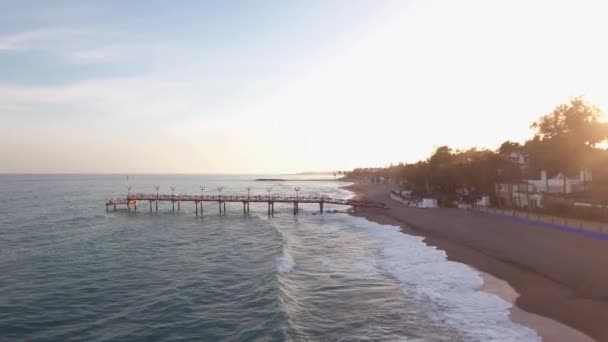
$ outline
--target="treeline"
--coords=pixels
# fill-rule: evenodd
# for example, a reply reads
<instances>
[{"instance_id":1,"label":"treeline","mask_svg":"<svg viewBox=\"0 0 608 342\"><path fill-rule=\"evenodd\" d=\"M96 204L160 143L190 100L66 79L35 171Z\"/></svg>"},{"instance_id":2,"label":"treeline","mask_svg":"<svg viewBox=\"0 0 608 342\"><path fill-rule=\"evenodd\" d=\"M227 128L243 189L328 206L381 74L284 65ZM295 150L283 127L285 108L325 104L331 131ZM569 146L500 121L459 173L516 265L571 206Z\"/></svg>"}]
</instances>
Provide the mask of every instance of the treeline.
<instances>
[{"instance_id":1,"label":"treeline","mask_svg":"<svg viewBox=\"0 0 608 342\"><path fill-rule=\"evenodd\" d=\"M608 190L605 186L608 173L608 151L600 144L608 140L608 124L600 121L601 110L578 96L555 108L551 113L542 116L530 126L535 132L534 136L522 144L517 142L505 141L497 151L485 149L454 150L448 146L440 146L428 159L412 164L399 164L384 168L359 168L348 173L348 177L357 178L390 179L394 182L404 182L419 195L432 195L444 198L457 197L477 198L482 194L493 194L494 184L500 182L513 182L528 178L539 178L540 170L546 170L550 178L560 172L571 177L577 175L583 168L587 168L593 172L595 186L589 188L596 192L596 196L607 196ZM528 158L529 166L525 169L510 161L505 157L514 152Z\"/></svg>"}]
</instances>

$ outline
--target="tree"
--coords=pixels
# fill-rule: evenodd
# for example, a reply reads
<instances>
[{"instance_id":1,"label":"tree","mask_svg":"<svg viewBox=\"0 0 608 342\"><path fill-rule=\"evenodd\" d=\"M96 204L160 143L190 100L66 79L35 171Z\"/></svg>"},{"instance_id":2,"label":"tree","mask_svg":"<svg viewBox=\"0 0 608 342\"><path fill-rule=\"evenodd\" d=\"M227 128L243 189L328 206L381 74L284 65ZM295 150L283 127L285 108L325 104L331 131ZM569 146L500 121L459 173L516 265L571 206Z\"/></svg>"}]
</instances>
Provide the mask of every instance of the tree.
<instances>
[{"instance_id":1,"label":"tree","mask_svg":"<svg viewBox=\"0 0 608 342\"><path fill-rule=\"evenodd\" d=\"M442 146L437 148L428 160L428 161L431 166L437 166L450 161L452 155L452 151L454 151L448 146Z\"/></svg>"},{"instance_id":2,"label":"tree","mask_svg":"<svg viewBox=\"0 0 608 342\"><path fill-rule=\"evenodd\" d=\"M448 201L463 197L466 193L473 200L482 194L491 194L496 183L505 182L515 182L523 179L522 170L518 164L510 162L504 155L514 152L525 153L530 157L530 176L538 177L540 170L547 170L550 175L560 172L570 175L578 173L583 167L589 167L594 173L594 182L608 183L608 151L597 147L599 143L608 140L608 125L600 121L601 110L580 98L572 98L569 103L558 106L550 113L539 118L532 126L535 130L535 136L523 144L511 141L505 141L496 152L484 149L455 150L447 146L440 146L425 160L412 164L400 164L384 168L376 168L354 169L348 176L387 177L399 181L406 181L418 196L437 195ZM608 185L601 192L602 198L608 199Z\"/></svg>"},{"instance_id":3,"label":"tree","mask_svg":"<svg viewBox=\"0 0 608 342\"><path fill-rule=\"evenodd\" d=\"M572 144L594 147L599 143L608 140L608 126L598 120L602 114L601 110L597 107L588 103L582 97L577 97L570 100L570 104L563 104L558 106L550 113L543 116L531 125L535 131L535 137L541 140L562 139L568 140Z\"/></svg>"},{"instance_id":4,"label":"tree","mask_svg":"<svg viewBox=\"0 0 608 342\"><path fill-rule=\"evenodd\" d=\"M501 145L498 150L499 153L504 155L509 154L515 152L520 152L522 151L522 147L520 143L514 142L508 140L501 144Z\"/></svg>"},{"instance_id":5,"label":"tree","mask_svg":"<svg viewBox=\"0 0 608 342\"><path fill-rule=\"evenodd\" d=\"M578 96L570 100L570 103L559 105L552 112L541 117L530 126L536 131L534 138L526 142L525 147L531 158L531 171L536 174L541 170L546 170L553 174L561 172L571 175L592 164L597 155L596 145L608 139L608 124L599 121L601 111Z\"/></svg>"}]
</instances>

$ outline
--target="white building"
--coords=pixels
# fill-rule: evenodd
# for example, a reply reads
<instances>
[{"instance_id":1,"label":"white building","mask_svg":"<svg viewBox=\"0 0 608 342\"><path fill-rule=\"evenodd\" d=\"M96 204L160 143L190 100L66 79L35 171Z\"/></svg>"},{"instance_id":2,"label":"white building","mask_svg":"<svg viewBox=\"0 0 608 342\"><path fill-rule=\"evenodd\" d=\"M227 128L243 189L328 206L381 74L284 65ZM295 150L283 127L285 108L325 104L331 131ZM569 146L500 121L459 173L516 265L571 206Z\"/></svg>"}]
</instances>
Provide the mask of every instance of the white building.
<instances>
[{"instance_id":1,"label":"white building","mask_svg":"<svg viewBox=\"0 0 608 342\"><path fill-rule=\"evenodd\" d=\"M528 184L532 185L533 187L532 191L541 193L545 192L550 193L571 193L585 190L586 184L592 180L592 174L589 170L585 169L580 172L579 177L570 178L561 173L552 178L547 178L547 171L541 171L541 178L537 180L527 180Z\"/></svg>"},{"instance_id":2,"label":"white building","mask_svg":"<svg viewBox=\"0 0 608 342\"><path fill-rule=\"evenodd\" d=\"M476 201L476 206L487 207L488 207L491 205L490 200L490 196L486 195L483 195L480 199Z\"/></svg>"},{"instance_id":3,"label":"white building","mask_svg":"<svg viewBox=\"0 0 608 342\"><path fill-rule=\"evenodd\" d=\"M422 201L419 206L421 208L438 208L438 200L435 198L423 198Z\"/></svg>"},{"instance_id":4,"label":"white building","mask_svg":"<svg viewBox=\"0 0 608 342\"><path fill-rule=\"evenodd\" d=\"M541 175L540 179L526 180L520 183L505 183L496 185L496 194L500 201L505 205L517 207L536 208L543 206L543 193L571 193L585 190L586 184L592 180L592 173L586 169L581 171L578 177L568 177L561 173L549 179L546 171L541 171Z\"/></svg>"},{"instance_id":5,"label":"white building","mask_svg":"<svg viewBox=\"0 0 608 342\"><path fill-rule=\"evenodd\" d=\"M505 158L513 163L518 165L522 170L527 168L529 165L529 158L528 154L519 152L511 152L509 153L504 155L504 159Z\"/></svg>"}]
</instances>

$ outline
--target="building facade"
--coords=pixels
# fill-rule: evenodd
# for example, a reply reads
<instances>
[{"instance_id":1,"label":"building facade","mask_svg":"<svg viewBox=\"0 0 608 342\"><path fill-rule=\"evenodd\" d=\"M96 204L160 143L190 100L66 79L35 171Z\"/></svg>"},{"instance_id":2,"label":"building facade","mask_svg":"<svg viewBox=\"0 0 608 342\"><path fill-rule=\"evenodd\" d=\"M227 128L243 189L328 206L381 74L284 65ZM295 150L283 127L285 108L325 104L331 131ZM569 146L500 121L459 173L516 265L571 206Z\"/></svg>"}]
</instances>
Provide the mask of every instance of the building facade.
<instances>
[{"instance_id":1,"label":"building facade","mask_svg":"<svg viewBox=\"0 0 608 342\"><path fill-rule=\"evenodd\" d=\"M504 158L515 164L519 166L522 171L527 169L529 166L529 156L527 153L519 152L511 152L503 155Z\"/></svg>"},{"instance_id":2,"label":"building facade","mask_svg":"<svg viewBox=\"0 0 608 342\"><path fill-rule=\"evenodd\" d=\"M546 171L541 171L540 179L534 179L526 180L516 183L500 183L495 185L496 196L499 206L534 209L543 207L543 194L547 193L556 194L565 194L582 191L586 190L586 186L592 179L592 173L586 169L581 171L577 177L568 177L561 173L549 179Z\"/></svg>"}]
</instances>

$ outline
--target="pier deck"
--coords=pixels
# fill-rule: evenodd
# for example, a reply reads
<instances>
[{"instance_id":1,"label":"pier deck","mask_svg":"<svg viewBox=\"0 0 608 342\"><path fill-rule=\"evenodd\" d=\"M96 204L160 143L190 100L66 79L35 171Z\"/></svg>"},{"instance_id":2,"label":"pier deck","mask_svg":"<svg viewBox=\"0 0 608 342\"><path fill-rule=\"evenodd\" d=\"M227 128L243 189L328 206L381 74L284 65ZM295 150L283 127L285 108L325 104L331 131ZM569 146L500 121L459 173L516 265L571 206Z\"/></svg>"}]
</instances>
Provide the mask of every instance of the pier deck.
<instances>
[{"instance_id":1,"label":"pier deck","mask_svg":"<svg viewBox=\"0 0 608 342\"><path fill-rule=\"evenodd\" d=\"M323 213L325 204L350 206L356 211L358 207L384 209L388 209L384 203L336 198L321 196L292 196L256 195L252 196L246 195L183 195L147 194L141 193L139 194L130 194L124 198L115 198L107 200L106 204L106 211L109 211L111 206L115 212L118 206L127 206L127 209L137 211L138 204L141 202L148 202L150 212L153 212L153 203L157 212L159 202L172 202L172 211L175 211L177 202L177 211L181 210L181 202L192 202L195 204L196 214L203 211L202 202L214 202L219 204L219 212L221 213L226 211L225 203L229 202L236 203L243 203L243 212L249 212L249 203L268 203L268 214L274 214L274 203L286 203L293 204L294 214L299 213L299 204L319 204L319 212Z\"/></svg>"}]
</instances>

